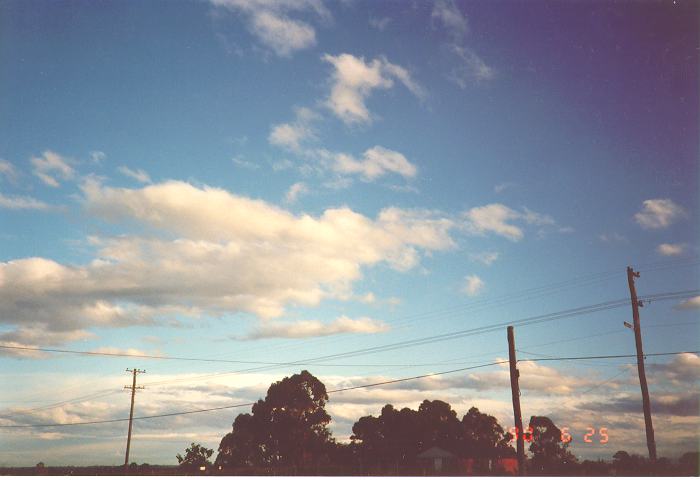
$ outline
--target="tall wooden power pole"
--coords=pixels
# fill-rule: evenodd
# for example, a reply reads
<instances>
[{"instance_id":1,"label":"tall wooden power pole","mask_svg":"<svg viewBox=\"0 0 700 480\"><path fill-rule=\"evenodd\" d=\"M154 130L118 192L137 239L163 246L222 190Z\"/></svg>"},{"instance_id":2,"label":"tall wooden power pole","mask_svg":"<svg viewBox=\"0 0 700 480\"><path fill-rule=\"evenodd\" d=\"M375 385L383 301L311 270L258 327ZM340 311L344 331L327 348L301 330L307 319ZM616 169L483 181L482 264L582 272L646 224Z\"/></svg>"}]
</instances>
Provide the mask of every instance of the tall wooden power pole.
<instances>
[{"instance_id":1,"label":"tall wooden power pole","mask_svg":"<svg viewBox=\"0 0 700 480\"><path fill-rule=\"evenodd\" d=\"M516 438L518 465L518 469L519 475L525 475L525 457L522 419L520 403L519 376L519 372L516 366L516 359L514 337L514 331L512 326L507 326L507 332L509 351L510 377L515 424L516 430Z\"/></svg>"},{"instance_id":2,"label":"tall wooden power pole","mask_svg":"<svg viewBox=\"0 0 700 480\"><path fill-rule=\"evenodd\" d=\"M129 462L130 444L131 438L134 407L135 393L137 389L143 389L143 386L139 387L136 386L136 377L138 373L146 373L145 370L133 369L128 369L127 367L126 372L133 372L133 380L131 386L127 385L123 388L131 390L131 401L129 421L128 428L128 434L126 448L125 461L124 468L128 471Z\"/></svg>"},{"instance_id":3,"label":"tall wooden power pole","mask_svg":"<svg viewBox=\"0 0 700 480\"><path fill-rule=\"evenodd\" d=\"M632 268L628 266L627 271L628 283L631 297L631 301L633 316L633 327L636 347L638 372L641 388L647 441L649 456L653 465L656 461L656 448L653 429L650 406L649 393L646 379L644 361L639 312L639 307L643 305L637 298L634 278L640 276L639 272L635 272Z\"/></svg>"}]
</instances>

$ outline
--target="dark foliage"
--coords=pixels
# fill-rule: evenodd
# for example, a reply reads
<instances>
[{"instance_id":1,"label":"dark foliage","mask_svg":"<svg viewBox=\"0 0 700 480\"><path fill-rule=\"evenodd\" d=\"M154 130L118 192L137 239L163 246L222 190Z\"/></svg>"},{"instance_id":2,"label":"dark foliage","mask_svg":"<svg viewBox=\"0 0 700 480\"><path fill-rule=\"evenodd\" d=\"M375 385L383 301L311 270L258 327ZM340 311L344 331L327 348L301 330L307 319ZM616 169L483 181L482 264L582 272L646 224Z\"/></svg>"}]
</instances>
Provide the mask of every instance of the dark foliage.
<instances>
[{"instance_id":1,"label":"dark foliage","mask_svg":"<svg viewBox=\"0 0 700 480\"><path fill-rule=\"evenodd\" d=\"M529 423L529 426L532 432L532 441L529 449L532 454L532 457L529 463L528 473L534 475L559 474L563 474L571 469L577 462L576 458L572 453L568 451L568 444L561 441L561 430L547 417L532 416Z\"/></svg>"},{"instance_id":2,"label":"dark foliage","mask_svg":"<svg viewBox=\"0 0 700 480\"><path fill-rule=\"evenodd\" d=\"M325 404L328 398L324 384L305 370L300 373L284 379L271 385L264 400L260 400L253 405L252 414L241 414L234 420L232 432L226 435L220 443L216 464L228 467L276 467L281 466L306 467L317 464L326 457L331 439L327 426L330 421L330 417L325 410Z\"/></svg>"}]
</instances>

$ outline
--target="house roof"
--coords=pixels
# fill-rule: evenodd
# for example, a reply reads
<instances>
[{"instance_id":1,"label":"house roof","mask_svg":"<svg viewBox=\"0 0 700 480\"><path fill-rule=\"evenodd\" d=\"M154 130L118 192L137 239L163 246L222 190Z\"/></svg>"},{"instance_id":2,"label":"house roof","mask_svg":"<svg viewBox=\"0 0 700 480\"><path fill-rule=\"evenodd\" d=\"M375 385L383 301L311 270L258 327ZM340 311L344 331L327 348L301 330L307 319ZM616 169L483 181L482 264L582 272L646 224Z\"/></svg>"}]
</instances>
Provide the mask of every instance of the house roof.
<instances>
[{"instance_id":1,"label":"house roof","mask_svg":"<svg viewBox=\"0 0 700 480\"><path fill-rule=\"evenodd\" d=\"M456 456L450 452L435 446L426 450L418 455L417 458L456 458Z\"/></svg>"}]
</instances>

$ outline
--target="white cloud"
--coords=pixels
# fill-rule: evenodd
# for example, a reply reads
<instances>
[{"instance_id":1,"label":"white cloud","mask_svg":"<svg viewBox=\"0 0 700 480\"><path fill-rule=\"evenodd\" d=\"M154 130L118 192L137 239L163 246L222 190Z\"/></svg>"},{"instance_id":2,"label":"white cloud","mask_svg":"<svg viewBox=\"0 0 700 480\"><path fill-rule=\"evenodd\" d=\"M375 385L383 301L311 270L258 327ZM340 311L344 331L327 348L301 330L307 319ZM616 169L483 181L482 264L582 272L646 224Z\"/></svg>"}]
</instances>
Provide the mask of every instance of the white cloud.
<instances>
[{"instance_id":1,"label":"white cloud","mask_svg":"<svg viewBox=\"0 0 700 480\"><path fill-rule=\"evenodd\" d=\"M410 178L415 177L417 170L415 166L404 157L401 153L378 146L374 146L364 152L362 160L358 160L349 155L340 153L335 155L332 167L334 171L344 174L361 174L364 179L368 181L372 181L383 175L390 173L395 173L406 178Z\"/></svg>"},{"instance_id":2,"label":"white cloud","mask_svg":"<svg viewBox=\"0 0 700 480\"><path fill-rule=\"evenodd\" d=\"M302 182L297 182L292 185L287 192L285 196L285 201L288 203L295 203L301 195L303 195L309 192L309 190L306 184Z\"/></svg>"},{"instance_id":3,"label":"white cloud","mask_svg":"<svg viewBox=\"0 0 700 480\"><path fill-rule=\"evenodd\" d=\"M464 89L472 82L482 82L493 79L496 73L493 67L486 64L482 58L469 48L457 45L451 45L450 48L457 60L455 65L448 78Z\"/></svg>"},{"instance_id":4,"label":"white cloud","mask_svg":"<svg viewBox=\"0 0 700 480\"><path fill-rule=\"evenodd\" d=\"M435 20L442 24L450 36L456 41L462 39L467 32L468 28L466 17L462 14L453 0L437 0L434 5L431 14L431 19Z\"/></svg>"},{"instance_id":5,"label":"white cloud","mask_svg":"<svg viewBox=\"0 0 700 480\"><path fill-rule=\"evenodd\" d=\"M3 176L9 180L9 181L14 183L16 181L18 174L16 169L12 163L1 158L0 159L0 176Z\"/></svg>"},{"instance_id":6,"label":"white cloud","mask_svg":"<svg viewBox=\"0 0 700 480\"><path fill-rule=\"evenodd\" d=\"M465 277L463 286L462 291L471 297L479 295L483 289L485 284L484 284L483 280L476 275L471 275L466 277Z\"/></svg>"},{"instance_id":7,"label":"white cloud","mask_svg":"<svg viewBox=\"0 0 700 480\"><path fill-rule=\"evenodd\" d=\"M259 39L264 44L270 48L278 55L284 57L288 57L297 50L308 48L316 44L315 30L307 23L296 20L268 11L261 11L253 15L252 20L252 31Z\"/></svg>"},{"instance_id":8,"label":"white cloud","mask_svg":"<svg viewBox=\"0 0 700 480\"><path fill-rule=\"evenodd\" d=\"M118 168L118 171L124 175L133 179L141 183L151 183L150 177L143 169L133 170L123 165Z\"/></svg>"},{"instance_id":9,"label":"white cloud","mask_svg":"<svg viewBox=\"0 0 700 480\"><path fill-rule=\"evenodd\" d=\"M326 102L326 106L339 118L348 125L364 124L372 123L372 116L365 104L366 99L370 96L373 90L380 89L391 89L394 85L394 80L398 80L410 91L419 98L424 98L425 94L424 89L414 81L407 70L400 66L391 63L384 57L376 58L367 64L363 57L359 58L347 53L336 56L325 54L322 59L334 66L333 83L330 95Z\"/></svg>"},{"instance_id":10,"label":"white cloud","mask_svg":"<svg viewBox=\"0 0 700 480\"><path fill-rule=\"evenodd\" d=\"M291 160L287 159L283 159L273 163L272 166L273 171L276 172L288 170L294 167L294 164Z\"/></svg>"},{"instance_id":11,"label":"white cloud","mask_svg":"<svg viewBox=\"0 0 700 480\"><path fill-rule=\"evenodd\" d=\"M268 139L271 144L288 148L294 150L298 150L300 147L300 142L310 136L308 129L302 126L286 123L274 125L271 131Z\"/></svg>"},{"instance_id":12,"label":"white cloud","mask_svg":"<svg viewBox=\"0 0 700 480\"><path fill-rule=\"evenodd\" d=\"M481 263L488 266L495 262L499 258L499 253L495 252L485 251L486 252L475 253L469 255L470 260Z\"/></svg>"},{"instance_id":13,"label":"white cloud","mask_svg":"<svg viewBox=\"0 0 700 480\"><path fill-rule=\"evenodd\" d=\"M255 163L246 160L240 157L234 157L233 156L232 161L236 166L247 169L254 170L259 168L259 165Z\"/></svg>"},{"instance_id":14,"label":"white cloud","mask_svg":"<svg viewBox=\"0 0 700 480\"><path fill-rule=\"evenodd\" d=\"M98 353L114 355L158 355L160 352L151 352L151 353L141 350L133 348L129 348L107 347L100 347L91 351Z\"/></svg>"},{"instance_id":15,"label":"white cloud","mask_svg":"<svg viewBox=\"0 0 700 480\"><path fill-rule=\"evenodd\" d=\"M346 188L350 182L343 175L360 174L365 181L371 182L382 176L393 173L409 178L415 177L418 169L403 154L377 145L366 150L360 160L352 155L340 152L333 152L323 148L311 148L305 145L307 141L317 139L311 124L320 117L318 113L308 108L296 108L294 122L273 125L267 140L272 144L292 151L311 163L305 163L298 167L302 174L307 175L313 173L321 174L329 170L340 176L325 184L330 188ZM290 168L294 165L288 160L281 164L273 164L273 169L277 171L286 168ZM397 189L402 187L393 187Z\"/></svg>"},{"instance_id":16,"label":"white cloud","mask_svg":"<svg viewBox=\"0 0 700 480\"><path fill-rule=\"evenodd\" d=\"M316 33L314 28L307 22L292 18L288 15L294 12L300 13L310 11L314 13L323 21L327 22L331 20L330 12L320 0L210 0L215 7L225 8L244 15L247 19L250 31L261 43L281 57L289 57L296 52L316 45Z\"/></svg>"},{"instance_id":17,"label":"white cloud","mask_svg":"<svg viewBox=\"0 0 700 480\"><path fill-rule=\"evenodd\" d=\"M494 186L494 192L498 194L499 194L508 189L516 185L512 182L504 182Z\"/></svg>"},{"instance_id":18,"label":"white cloud","mask_svg":"<svg viewBox=\"0 0 700 480\"><path fill-rule=\"evenodd\" d=\"M267 140L273 145L291 150L295 152L300 152L304 142L316 138L311 123L319 118L319 114L308 108L303 107L295 109L295 120L292 122L273 125Z\"/></svg>"},{"instance_id":19,"label":"white cloud","mask_svg":"<svg viewBox=\"0 0 700 480\"><path fill-rule=\"evenodd\" d=\"M53 208L52 206L31 197L17 196L6 196L0 193L0 208L15 210L49 210Z\"/></svg>"},{"instance_id":20,"label":"white cloud","mask_svg":"<svg viewBox=\"0 0 700 480\"><path fill-rule=\"evenodd\" d=\"M328 209L318 216L296 215L269 203L240 196L218 188L196 187L187 183L172 181L135 189L105 187L92 179L83 184L83 203L87 212L108 221L146 229L149 236L129 235L89 239L95 250L95 260L85 265L65 265L46 258L26 258L0 263L0 322L7 325L42 328L48 331L73 331L95 326L114 327L165 322L175 314L186 318L244 311L265 319L283 315L286 305L315 306L326 298L351 298L353 284L362 277L364 269L383 263L398 271L406 271L418 265L422 254L454 248L455 244L450 235L454 222L433 212L385 207L374 220L345 207Z\"/></svg>"},{"instance_id":21,"label":"white cloud","mask_svg":"<svg viewBox=\"0 0 700 480\"><path fill-rule=\"evenodd\" d=\"M616 232L610 233L603 233L598 236L599 240L606 243L627 243L628 239L624 236Z\"/></svg>"},{"instance_id":22,"label":"white cloud","mask_svg":"<svg viewBox=\"0 0 700 480\"><path fill-rule=\"evenodd\" d=\"M60 184L56 177L59 177L64 180L69 180L74 178L75 172L66 159L52 151L48 150L43 152L42 157L32 157L30 160L34 168L33 173L47 185L57 188Z\"/></svg>"},{"instance_id":23,"label":"white cloud","mask_svg":"<svg viewBox=\"0 0 700 480\"><path fill-rule=\"evenodd\" d=\"M685 301L675 307L676 309L685 310L691 310L700 309L700 296L696 296Z\"/></svg>"},{"instance_id":24,"label":"white cloud","mask_svg":"<svg viewBox=\"0 0 700 480\"><path fill-rule=\"evenodd\" d=\"M346 316L342 316L329 323L325 323L314 320L310 320L294 322L281 322L271 321L262 323L245 338L250 339L273 338L302 338L326 336L348 333L360 333L367 334L384 332L389 330L389 326L382 322L366 317L362 317L355 319L350 318Z\"/></svg>"},{"instance_id":25,"label":"white cloud","mask_svg":"<svg viewBox=\"0 0 700 480\"><path fill-rule=\"evenodd\" d=\"M369 21L369 25L374 28L378 30L383 32L386 28L391 22L391 18L387 17L378 18L374 17L370 17Z\"/></svg>"},{"instance_id":26,"label":"white cloud","mask_svg":"<svg viewBox=\"0 0 700 480\"><path fill-rule=\"evenodd\" d=\"M522 211L514 210L502 204L495 203L479 207L475 207L463 213L463 217L465 221L464 227L471 233L477 235L484 235L488 233L494 233L505 237L513 241L518 241L524 237L523 229L509 222L519 221L530 225L542 227L553 227L557 224L550 215L537 213L523 206ZM538 233L543 234L543 229ZM564 233L568 230L565 228Z\"/></svg>"},{"instance_id":27,"label":"white cloud","mask_svg":"<svg viewBox=\"0 0 700 480\"><path fill-rule=\"evenodd\" d=\"M669 199L650 199L644 201L642 210L634 215L635 220L642 228L649 229L659 229L668 227L678 219L686 214L684 209Z\"/></svg>"},{"instance_id":28,"label":"white cloud","mask_svg":"<svg viewBox=\"0 0 700 480\"><path fill-rule=\"evenodd\" d=\"M520 218L520 215L515 211L501 204L491 204L480 207L475 207L466 212L465 216L468 221L468 228L478 234L484 234L488 232L492 232L510 239L511 240L520 240L523 236L522 230L516 226L506 222Z\"/></svg>"},{"instance_id":29,"label":"white cloud","mask_svg":"<svg viewBox=\"0 0 700 480\"><path fill-rule=\"evenodd\" d=\"M431 15L431 21L440 23L450 39L447 47L455 61L452 69L447 77L463 89L472 83L478 83L494 79L496 73L493 67L489 66L475 51L464 44L464 40L468 31L468 24L466 16L462 14L453 0L438 0L434 5Z\"/></svg>"},{"instance_id":30,"label":"white cloud","mask_svg":"<svg viewBox=\"0 0 700 480\"><path fill-rule=\"evenodd\" d=\"M675 256L683 254L686 248L686 244L676 244L662 243L657 248L657 252L664 256Z\"/></svg>"},{"instance_id":31,"label":"white cloud","mask_svg":"<svg viewBox=\"0 0 700 480\"><path fill-rule=\"evenodd\" d=\"M90 161L95 164L100 164L105 158L106 160L106 155L104 152L100 151L92 151L90 152L89 153L90 157Z\"/></svg>"}]
</instances>

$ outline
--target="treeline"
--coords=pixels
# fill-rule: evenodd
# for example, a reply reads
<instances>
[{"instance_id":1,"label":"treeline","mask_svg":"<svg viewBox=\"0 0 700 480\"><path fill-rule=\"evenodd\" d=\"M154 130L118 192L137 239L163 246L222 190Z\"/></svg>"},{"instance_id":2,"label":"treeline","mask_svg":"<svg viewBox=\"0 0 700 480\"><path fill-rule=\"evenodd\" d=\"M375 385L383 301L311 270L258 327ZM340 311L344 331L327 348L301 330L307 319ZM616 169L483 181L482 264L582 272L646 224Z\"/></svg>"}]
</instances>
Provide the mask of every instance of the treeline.
<instances>
[{"instance_id":1,"label":"treeline","mask_svg":"<svg viewBox=\"0 0 700 480\"><path fill-rule=\"evenodd\" d=\"M512 437L493 417L473 407L460 419L448 403L438 400L424 400L416 410L408 408L397 409L390 405L383 407L379 415L362 417L353 425L351 443L338 443L327 429L332 417L325 410L328 395L324 384L307 371L303 371L270 385L265 398L254 404L250 413L239 414L234 420L232 431L222 438L213 466L208 462L214 451L193 443L178 460L184 471L232 474L277 474L408 475L438 473L445 474L498 474L515 473L506 467L514 464L516 453L511 445ZM548 417L532 416L529 422L529 453L527 461L527 473L533 475L640 475L652 472L642 458L622 452L617 452L611 462L579 462L569 450L569 444L562 441L562 433ZM674 465L666 459L660 459L657 466L666 468L661 473L698 475L697 454L688 453L682 465ZM435 456L446 456L436 463L424 453L430 448Z\"/></svg>"}]
</instances>

